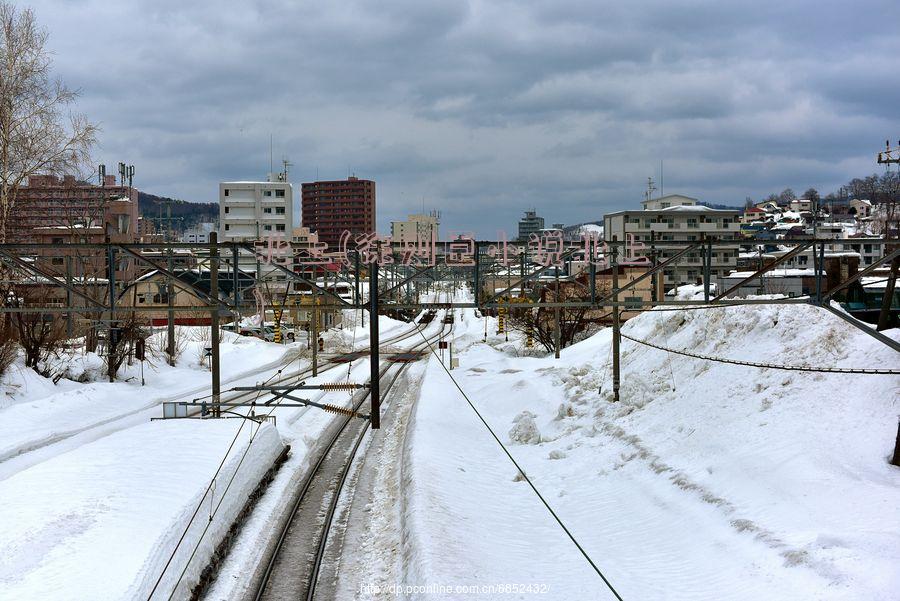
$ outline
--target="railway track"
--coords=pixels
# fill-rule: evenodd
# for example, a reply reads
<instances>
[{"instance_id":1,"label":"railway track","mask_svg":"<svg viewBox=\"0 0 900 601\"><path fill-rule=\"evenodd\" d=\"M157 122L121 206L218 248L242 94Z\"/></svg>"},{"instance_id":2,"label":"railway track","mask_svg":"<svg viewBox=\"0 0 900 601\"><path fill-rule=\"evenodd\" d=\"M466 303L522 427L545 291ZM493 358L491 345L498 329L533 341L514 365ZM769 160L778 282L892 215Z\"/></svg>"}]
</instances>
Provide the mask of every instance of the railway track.
<instances>
[{"instance_id":1,"label":"railway track","mask_svg":"<svg viewBox=\"0 0 900 601\"><path fill-rule=\"evenodd\" d=\"M51 456L60 452L67 452L79 446L144 422L160 405L152 403L147 405L59 435L47 440L41 441L13 455L0 459L0 479L42 461L48 449ZM311 367L281 376L269 383L276 385L287 385L301 381L313 375ZM255 370L240 375L241 379L286 369L297 359L293 357L277 366L270 364ZM242 392L222 396L222 401L231 403L250 402L257 396L264 401L266 397L253 392ZM396 344L414 336L418 336L418 328L414 327L383 340L383 344ZM320 375L342 367L346 369L345 363L324 366L318 370ZM199 391L194 390L172 397L172 401L187 400ZM201 411L200 407L189 409L188 416L197 416ZM368 347L353 350L367 351Z\"/></svg>"},{"instance_id":2,"label":"railway track","mask_svg":"<svg viewBox=\"0 0 900 601\"><path fill-rule=\"evenodd\" d=\"M253 391L245 391L221 396L221 403L239 403L252 400L264 403L266 398L271 397L270 393L261 394ZM285 374L275 379L268 381L267 384L271 386L296 384L312 376L312 368L308 367L296 372ZM412 328L381 341L381 345L393 345L419 334L419 329L415 323ZM318 367L318 376L340 368L347 369L347 363L335 363L334 364ZM196 416L201 412L201 408L195 408L188 411L188 416ZM353 349L353 351L365 353L370 349L369 345L358 349ZM291 363L293 359L282 364L282 370ZM272 368L268 368L258 373L271 372ZM178 398L186 398L186 395Z\"/></svg>"},{"instance_id":3,"label":"railway track","mask_svg":"<svg viewBox=\"0 0 900 601\"><path fill-rule=\"evenodd\" d=\"M340 497L355 457L369 427L370 421L347 417L343 419L327 434L328 440L297 492L290 512L281 527L280 532L256 587L255 600L314 599L319 575L322 567L329 535ZM383 404L387 399L394 384L409 364L386 364L379 372ZM369 397L369 389L363 389L354 400L352 409L357 410ZM437 333L426 337L431 344L444 334L448 324L442 323ZM424 341L414 345L413 351L428 347ZM417 329L411 334L418 336L428 323Z\"/></svg>"}]
</instances>

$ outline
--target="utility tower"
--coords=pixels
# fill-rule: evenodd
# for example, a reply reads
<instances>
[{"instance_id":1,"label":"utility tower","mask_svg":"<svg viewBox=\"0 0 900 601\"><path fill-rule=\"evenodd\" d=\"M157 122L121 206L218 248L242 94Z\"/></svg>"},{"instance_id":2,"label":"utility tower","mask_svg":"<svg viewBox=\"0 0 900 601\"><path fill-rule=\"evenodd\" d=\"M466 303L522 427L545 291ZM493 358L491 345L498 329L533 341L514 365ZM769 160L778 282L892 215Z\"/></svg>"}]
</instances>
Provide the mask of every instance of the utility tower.
<instances>
[{"instance_id":1,"label":"utility tower","mask_svg":"<svg viewBox=\"0 0 900 601\"><path fill-rule=\"evenodd\" d=\"M647 177L647 189L644 194L645 196L645 200L652 200L653 194L657 189L654 182L652 177Z\"/></svg>"}]
</instances>

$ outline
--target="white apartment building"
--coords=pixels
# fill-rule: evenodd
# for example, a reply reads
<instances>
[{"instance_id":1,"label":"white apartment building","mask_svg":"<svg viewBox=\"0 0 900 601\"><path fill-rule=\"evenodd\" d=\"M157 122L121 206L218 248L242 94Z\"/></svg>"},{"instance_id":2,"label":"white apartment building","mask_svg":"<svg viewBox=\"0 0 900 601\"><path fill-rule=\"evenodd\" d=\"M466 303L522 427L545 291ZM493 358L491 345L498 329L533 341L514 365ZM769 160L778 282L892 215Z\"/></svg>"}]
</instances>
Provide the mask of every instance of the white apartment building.
<instances>
[{"instance_id":1,"label":"white apartment building","mask_svg":"<svg viewBox=\"0 0 900 601\"><path fill-rule=\"evenodd\" d=\"M285 243L290 243L293 229L293 197L292 186L279 175L270 174L267 181L236 181L219 183L220 216L219 221L219 242L245 242L266 241L280 237ZM249 251L241 251L239 262L240 269L257 277L272 282L286 282L287 276L275 266L260 259L259 255ZM290 265L290 248L283 251L288 255L284 260Z\"/></svg>"},{"instance_id":2,"label":"white apartment building","mask_svg":"<svg viewBox=\"0 0 900 601\"><path fill-rule=\"evenodd\" d=\"M678 241L686 244L701 240L701 235L719 240L735 240L734 246L713 246L710 272L712 284L718 281L736 268L739 249L740 211L713 209L699 204L697 199L681 195L674 194L642 201L643 209L615 212L604 216L604 240L609 241L625 241L628 234L633 234L635 242L643 242L649 251L651 237L659 241ZM673 267L665 270L664 285L666 291L678 285L695 283L703 277L703 264L701 252L689 253ZM658 261L662 261L679 251L681 247L658 250Z\"/></svg>"},{"instance_id":3,"label":"white apartment building","mask_svg":"<svg viewBox=\"0 0 900 601\"><path fill-rule=\"evenodd\" d=\"M409 215L407 221L393 221L391 224L391 237L393 243L406 244L415 244L417 239L424 242L432 240L432 234L434 242L439 240L439 222L437 213L433 212L430 214L415 214Z\"/></svg>"},{"instance_id":4,"label":"white apartment building","mask_svg":"<svg viewBox=\"0 0 900 601\"><path fill-rule=\"evenodd\" d=\"M270 176L268 181L246 181L224 182L219 184L220 221L219 241L248 241L263 240L280 235L284 240L289 241L293 230L293 198L292 185L275 177Z\"/></svg>"}]
</instances>

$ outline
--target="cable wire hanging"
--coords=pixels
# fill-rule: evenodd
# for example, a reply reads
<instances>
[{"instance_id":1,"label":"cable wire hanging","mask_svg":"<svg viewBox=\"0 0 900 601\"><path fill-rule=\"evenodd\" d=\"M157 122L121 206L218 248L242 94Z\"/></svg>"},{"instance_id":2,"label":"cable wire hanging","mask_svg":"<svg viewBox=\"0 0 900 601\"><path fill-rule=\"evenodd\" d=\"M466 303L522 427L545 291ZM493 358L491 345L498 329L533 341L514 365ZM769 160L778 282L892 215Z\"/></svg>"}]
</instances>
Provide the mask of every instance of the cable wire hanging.
<instances>
[{"instance_id":1,"label":"cable wire hanging","mask_svg":"<svg viewBox=\"0 0 900 601\"><path fill-rule=\"evenodd\" d=\"M746 361L705 355L669 348L642 340L620 333L621 337L642 345L666 352L703 360L753 367L794 371L829 373L878 375L900 375L900 370L887 370L856 368L840 368L805 366L790 366Z\"/></svg>"},{"instance_id":2,"label":"cable wire hanging","mask_svg":"<svg viewBox=\"0 0 900 601\"><path fill-rule=\"evenodd\" d=\"M600 569L539 491L525 472L478 410L452 374L440 359L433 346L420 331L430 351L447 374L475 414L515 467L546 509L602 580L618 601L624 601L620 595Z\"/></svg>"}]
</instances>

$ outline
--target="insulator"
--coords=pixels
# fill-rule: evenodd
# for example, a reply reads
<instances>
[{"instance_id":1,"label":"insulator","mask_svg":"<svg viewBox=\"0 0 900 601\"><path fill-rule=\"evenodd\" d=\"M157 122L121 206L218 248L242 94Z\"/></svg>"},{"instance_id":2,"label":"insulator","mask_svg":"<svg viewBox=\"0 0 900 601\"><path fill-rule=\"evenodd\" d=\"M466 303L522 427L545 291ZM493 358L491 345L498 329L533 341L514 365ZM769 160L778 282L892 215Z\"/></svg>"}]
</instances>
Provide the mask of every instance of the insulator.
<instances>
[{"instance_id":1,"label":"insulator","mask_svg":"<svg viewBox=\"0 0 900 601\"><path fill-rule=\"evenodd\" d=\"M340 383L325 383L321 385L321 390L326 391L352 391L361 387L357 384L349 382L342 382Z\"/></svg>"},{"instance_id":2,"label":"insulator","mask_svg":"<svg viewBox=\"0 0 900 601\"><path fill-rule=\"evenodd\" d=\"M322 409L326 411L343 415L346 415L351 417L356 416L356 412L350 409L345 408L327 404L323 404Z\"/></svg>"}]
</instances>

